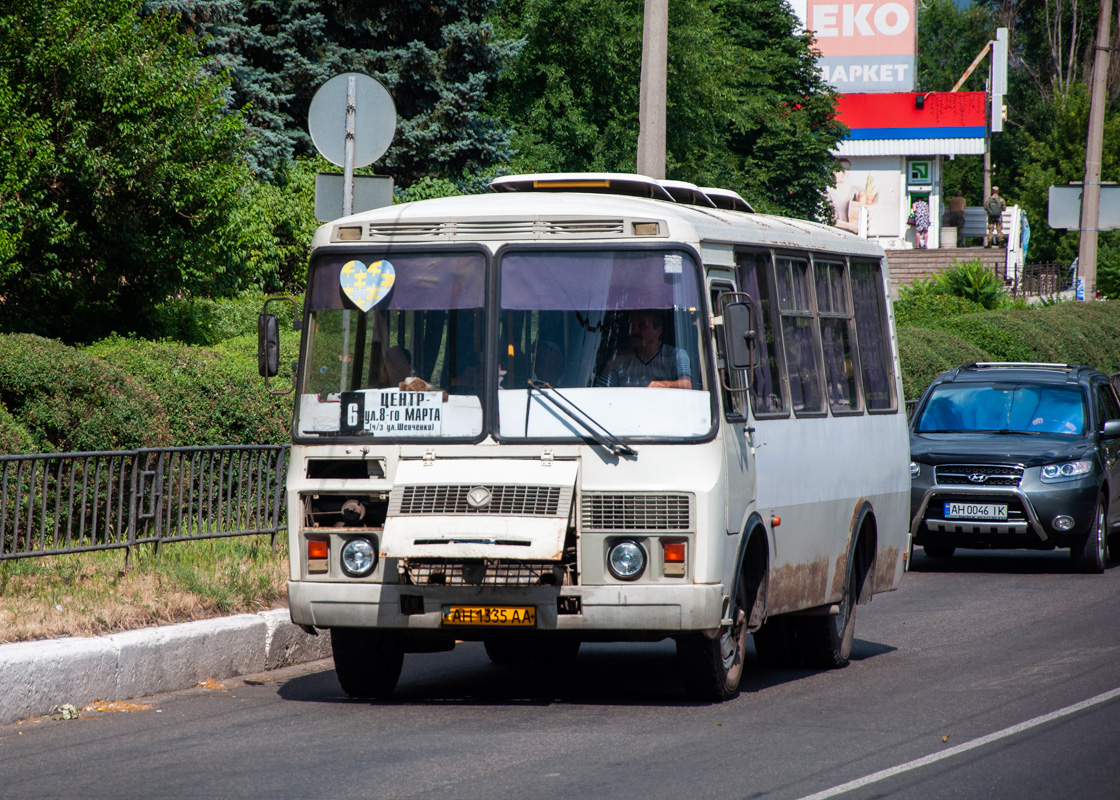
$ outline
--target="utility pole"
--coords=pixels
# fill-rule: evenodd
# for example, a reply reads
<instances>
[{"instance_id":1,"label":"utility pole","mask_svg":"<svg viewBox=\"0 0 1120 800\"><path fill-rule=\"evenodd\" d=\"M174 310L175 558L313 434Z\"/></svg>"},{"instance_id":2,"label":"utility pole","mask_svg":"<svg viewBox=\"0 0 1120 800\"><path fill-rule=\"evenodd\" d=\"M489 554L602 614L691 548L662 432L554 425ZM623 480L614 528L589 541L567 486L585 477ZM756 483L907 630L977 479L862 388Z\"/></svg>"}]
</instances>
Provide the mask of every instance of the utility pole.
<instances>
[{"instance_id":1,"label":"utility pole","mask_svg":"<svg viewBox=\"0 0 1120 800\"><path fill-rule=\"evenodd\" d=\"M1112 0L1101 0L1091 88L1091 100L1086 152L1086 163L1082 195L1078 265L1078 277L1083 279L1085 299L1095 298L1097 265L1101 168L1105 103L1105 96L1110 49L1110 29Z\"/></svg>"},{"instance_id":2,"label":"utility pole","mask_svg":"<svg viewBox=\"0 0 1120 800\"><path fill-rule=\"evenodd\" d=\"M637 173L660 180L665 178L666 152L666 107L668 0L645 0L640 84L639 131L637 153Z\"/></svg>"}]
</instances>

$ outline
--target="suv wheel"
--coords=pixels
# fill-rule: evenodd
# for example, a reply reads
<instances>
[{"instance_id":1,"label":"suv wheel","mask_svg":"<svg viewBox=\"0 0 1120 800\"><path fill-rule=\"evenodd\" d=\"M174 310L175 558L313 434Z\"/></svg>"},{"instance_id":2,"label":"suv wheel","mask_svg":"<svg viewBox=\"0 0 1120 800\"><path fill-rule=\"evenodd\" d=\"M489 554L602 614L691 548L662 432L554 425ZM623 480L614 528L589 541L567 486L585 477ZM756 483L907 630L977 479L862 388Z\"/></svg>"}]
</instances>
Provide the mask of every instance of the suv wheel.
<instances>
[{"instance_id":1,"label":"suv wheel","mask_svg":"<svg viewBox=\"0 0 1120 800\"><path fill-rule=\"evenodd\" d=\"M1094 513L1094 524L1083 542L1071 548L1071 554L1077 568L1080 572L1091 574L1099 574L1104 571L1106 559L1107 519L1107 506L1103 494L1098 500Z\"/></svg>"}]
</instances>

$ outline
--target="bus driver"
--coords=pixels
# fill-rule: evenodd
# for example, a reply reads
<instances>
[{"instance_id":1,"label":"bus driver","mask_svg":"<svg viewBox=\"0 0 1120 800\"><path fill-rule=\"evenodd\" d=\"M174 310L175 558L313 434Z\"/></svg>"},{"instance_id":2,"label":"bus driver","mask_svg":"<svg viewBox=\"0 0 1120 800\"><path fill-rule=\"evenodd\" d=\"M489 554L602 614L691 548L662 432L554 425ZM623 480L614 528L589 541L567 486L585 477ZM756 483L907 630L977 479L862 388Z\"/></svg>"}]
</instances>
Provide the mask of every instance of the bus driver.
<instances>
[{"instance_id":1,"label":"bus driver","mask_svg":"<svg viewBox=\"0 0 1120 800\"><path fill-rule=\"evenodd\" d=\"M646 386L652 387L692 389L692 381L689 360L684 350L662 342L661 338L664 326L664 312L660 310L637 310L630 313L630 337L631 349L618 351L610 358L594 384L599 387Z\"/></svg>"}]
</instances>

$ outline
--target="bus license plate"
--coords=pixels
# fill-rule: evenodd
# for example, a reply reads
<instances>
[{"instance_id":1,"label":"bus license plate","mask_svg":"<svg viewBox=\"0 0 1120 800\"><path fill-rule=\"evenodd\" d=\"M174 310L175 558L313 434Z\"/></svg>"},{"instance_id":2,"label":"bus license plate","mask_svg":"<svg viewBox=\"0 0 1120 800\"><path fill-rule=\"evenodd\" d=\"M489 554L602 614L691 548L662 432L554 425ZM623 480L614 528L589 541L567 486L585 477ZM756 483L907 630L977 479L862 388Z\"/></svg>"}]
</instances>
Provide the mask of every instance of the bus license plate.
<instances>
[{"instance_id":1,"label":"bus license plate","mask_svg":"<svg viewBox=\"0 0 1120 800\"><path fill-rule=\"evenodd\" d=\"M536 618L535 607L511 607L442 605L442 620L444 625L507 626L534 627Z\"/></svg>"},{"instance_id":2,"label":"bus license plate","mask_svg":"<svg viewBox=\"0 0 1120 800\"><path fill-rule=\"evenodd\" d=\"M947 502L945 506L945 518L990 520L1003 521L1007 520L1007 504L980 504Z\"/></svg>"}]
</instances>

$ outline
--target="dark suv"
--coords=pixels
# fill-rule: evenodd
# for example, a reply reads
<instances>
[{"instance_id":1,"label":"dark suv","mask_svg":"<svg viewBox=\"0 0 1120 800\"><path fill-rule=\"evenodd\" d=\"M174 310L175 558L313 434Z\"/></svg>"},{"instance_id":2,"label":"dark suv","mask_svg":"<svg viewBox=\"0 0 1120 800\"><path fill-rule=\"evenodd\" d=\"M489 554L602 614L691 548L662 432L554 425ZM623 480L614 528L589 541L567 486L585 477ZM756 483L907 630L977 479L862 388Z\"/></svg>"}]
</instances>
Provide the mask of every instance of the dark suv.
<instances>
[{"instance_id":1,"label":"dark suv","mask_svg":"<svg viewBox=\"0 0 1120 800\"><path fill-rule=\"evenodd\" d=\"M1086 366L1024 363L970 363L940 374L927 389L910 419L912 545L921 545L929 557L949 557L958 548L1069 548L1077 566L1082 572L1101 573L1107 560L1120 560L1120 402L1108 377Z\"/></svg>"}]
</instances>

